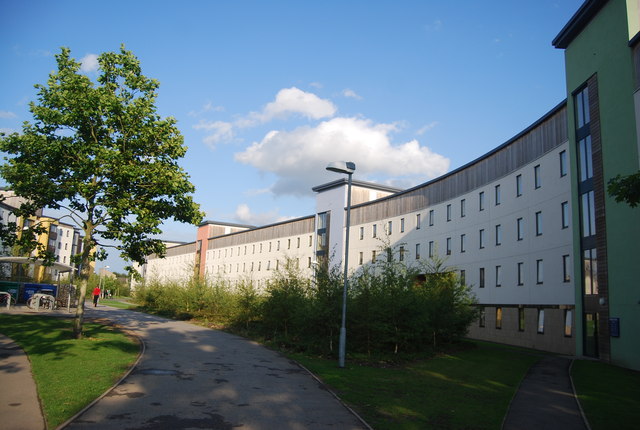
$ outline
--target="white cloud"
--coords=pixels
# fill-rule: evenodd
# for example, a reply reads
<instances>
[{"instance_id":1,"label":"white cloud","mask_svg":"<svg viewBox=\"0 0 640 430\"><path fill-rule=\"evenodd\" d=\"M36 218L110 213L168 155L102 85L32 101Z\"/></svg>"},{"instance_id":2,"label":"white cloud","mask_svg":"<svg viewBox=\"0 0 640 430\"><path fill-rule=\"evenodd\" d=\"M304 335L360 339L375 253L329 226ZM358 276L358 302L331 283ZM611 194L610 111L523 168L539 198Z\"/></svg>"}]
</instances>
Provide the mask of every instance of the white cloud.
<instances>
[{"instance_id":1,"label":"white cloud","mask_svg":"<svg viewBox=\"0 0 640 430\"><path fill-rule=\"evenodd\" d=\"M97 71L99 67L98 58L97 54L86 54L81 60L81 71L86 73L90 72Z\"/></svg>"},{"instance_id":2,"label":"white cloud","mask_svg":"<svg viewBox=\"0 0 640 430\"><path fill-rule=\"evenodd\" d=\"M307 126L288 131L271 131L259 142L255 142L244 151L235 155L236 160L253 166L263 171L275 173L279 177L271 190L276 194L287 194L308 195L310 187L336 178L326 172L324 168L329 161L344 160L356 162L356 176L361 179L374 178L378 180L386 180L390 178L404 178L415 184L440 175L448 170L450 162L447 158L435 153L415 140L400 144L392 144L390 134L398 128L395 124L376 124L367 119L338 117L322 122L314 127Z\"/></svg>"},{"instance_id":3,"label":"white cloud","mask_svg":"<svg viewBox=\"0 0 640 430\"><path fill-rule=\"evenodd\" d=\"M224 111L224 107L220 106L216 106L210 101L207 102L207 103L202 106L200 110L193 110L188 113L189 116L197 117L205 113L212 111L216 112L220 112Z\"/></svg>"},{"instance_id":4,"label":"white cloud","mask_svg":"<svg viewBox=\"0 0 640 430\"><path fill-rule=\"evenodd\" d=\"M277 210L264 213L253 213L247 204L241 204L237 206L235 214L235 220L240 223L258 226L266 225L286 220L290 218L278 215Z\"/></svg>"},{"instance_id":5,"label":"white cloud","mask_svg":"<svg viewBox=\"0 0 640 430\"><path fill-rule=\"evenodd\" d=\"M279 90L274 101L267 104L259 116L262 122L267 122L276 118L285 118L292 114L299 114L310 119L321 119L333 116L337 110L334 104L328 100L320 98L312 93L303 91L295 87Z\"/></svg>"},{"instance_id":6,"label":"white cloud","mask_svg":"<svg viewBox=\"0 0 640 430\"><path fill-rule=\"evenodd\" d=\"M362 100L362 97L359 95L354 91L350 89L344 89L342 93L343 96L349 98L353 98L358 100Z\"/></svg>"},{"instance_id":7,"label":"white cloud","mask_svg":"<svg viewBox=\"0 0 640 430\"><path fill-rule=\"evenodd\" d=\"M3 119L10 119L15 118L18 116L14 113L9 111L0 111L0 118Z\"/></svg>"},{"instance_id":8,"label":"white cloud","mask_svg":"<svg viewBox=\"0 0 640 430\"><path fill-rule=\"evenodd\" d=\"M214 132L202 140L209 145L218 143L225 140L229 140L235 136L235 129L253 127L263 124L275 119L285 119L292 115L300 115L311 120L317 120L333 116L337 110L336 106L329 100L323 99L312 93L303 91L295 87L280 89L276 95L275 100L269 103L259 112L252 112L247 115L236 120L232 123L219 121L202 121L193 128Z\"/></svg>"},{"instance_id":9,"label":"white cloud","mask_svg":"<svg viewBox=\"0 0 640 430\"><path fill-rule=\"evenodd\" d=\"M221 121L211 121L201 120L199 123L193 126L195 130L204 130L210 133L203 139L204 143L213 148L219 143L229 141L234 137L233 124Z\"/></svg>"},{"instance_id":10,"label":"white cloud","mask_svg":"<svg viewBox=\"0 0 640 430\"><path fill-rule=\"evenodd\" d=\"M0 133L2 133L6 135L7 136L14 133L18 132L19 131L9 128L0 128Z\"/></svg>"},{"instance_id":11,"label":"white cloud","mask_svg":"<svg viewBox=\"0 0 640 430\"><path fill-rule=\"evenodd\" d=\"M418 130L416 132L417 135L422 135L428 131L434 128L438 125L438 121L434 121L430 123L425 125Z\"/></svg>"},{"instance_id":12,"label":"white cloud","mask_svg":"<svg viewBox=\"0 0 640 430\"><path fill-rule=\"evenodd\" d=\"M443 26L443 24L441 20L437 19L432 22L433 23L427 24L424 27L427 32L436 32L441 30Z\"/></svg>"}]
</instances>

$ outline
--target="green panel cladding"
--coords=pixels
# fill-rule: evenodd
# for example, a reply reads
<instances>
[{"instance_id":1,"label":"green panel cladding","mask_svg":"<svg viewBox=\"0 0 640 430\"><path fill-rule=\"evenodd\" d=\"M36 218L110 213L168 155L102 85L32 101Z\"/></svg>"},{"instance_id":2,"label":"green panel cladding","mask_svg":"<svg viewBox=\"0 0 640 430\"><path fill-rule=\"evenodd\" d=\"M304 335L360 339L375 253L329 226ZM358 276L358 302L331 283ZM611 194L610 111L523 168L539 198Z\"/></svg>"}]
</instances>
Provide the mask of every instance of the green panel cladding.
<instances>
[{"instance_id":1,"label":"green panel cladding","mask_svg":"<svg viewBox=\"0 0 640 430\"><path fill-rule=\"evenodd\" d=\"M633 52L628 41L636 35L628 33L638 28L638 5L624 0L610 0L603 5L566 47L565 53L568 100L569 136L571 143L571 172L573 178L577 178L575 131L573 94L593 76L597 78L604 182L605 187L609 180L619 174L626 175L639 171L638 137L636 130L636 109L633 96L636 91ZM624 203L617 203L605 192L606 236L608 275L608 297L600 297L608 302L610 318L619 318L619 337L610 337L610 355L612 363L640 370L640 208L633 209ZM580 252L580 226L577 181L574 179L572 190L573 221L574 231L574 261L575 279L580 280L582 276ZM576 282L576 318L577 354L582 356L582 290L580 282Z\"/></svg>"}]
</instances>

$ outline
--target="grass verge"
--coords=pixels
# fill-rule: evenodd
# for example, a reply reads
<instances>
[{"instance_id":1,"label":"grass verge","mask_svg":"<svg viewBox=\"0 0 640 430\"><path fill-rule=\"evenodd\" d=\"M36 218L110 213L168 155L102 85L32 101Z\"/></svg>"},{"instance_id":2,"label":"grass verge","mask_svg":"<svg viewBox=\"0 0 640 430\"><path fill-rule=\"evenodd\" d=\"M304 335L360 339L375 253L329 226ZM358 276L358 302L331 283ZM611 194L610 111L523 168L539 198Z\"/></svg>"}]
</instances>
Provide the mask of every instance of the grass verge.
<instances>
[{"instance_id":1,"label":"grass verge","mask_svg":"<svg viewBox=\"0 0 640 430\"><path fill-rule=\"evenodd\" d=\"M108 325L85 322L83 339L75 341L72 337L72 322L68 319L42 316L24 315L10 315L2 314L0 318L0 332L11 338L23 348L29 357L48 428L55 428L79 411L113 385L137 358L139 347L136 341Z\"/></svg>"},{"instance_id":2,"label":"grass verge","mask_svg":"<svg viewBox=\"0 0 640 430\"><path fill-rule=\"evenodd\" d=\"M637 429L640 422L640 372L622 368L597 361L575 360L572 367L572 376L578 397L592 429L596 430L615 429Z\"/></svg>"},{"instance_id":3,"label":"grass verge","mask_svg":"<svg viewBox=\"0 0 640 430\"><path fill-rule=\"evenodd\" d=\"M133 303L126 301L118 299L101 299L99 303L100 304L109 306L121 309L135 309L139 307L136 303Z\"/></svg>"},{"instance_id":4,"label":"grass verge","mask_svg":"<svg viewBox=\"0 0 640 430\"><path fill-rule=\"evenodd\" d=\"M310 357L299 354L289 355L318 376L367 421L375 430L396 429L495 429L500 427L511 400L521 380L531 365L541 358L533 351L479 342L465 341L456 350L425 360L417 360L399 365L371 364L360 363L350 360L345 369L338 368L336 361Z\"/></svg>"}]
</instances>

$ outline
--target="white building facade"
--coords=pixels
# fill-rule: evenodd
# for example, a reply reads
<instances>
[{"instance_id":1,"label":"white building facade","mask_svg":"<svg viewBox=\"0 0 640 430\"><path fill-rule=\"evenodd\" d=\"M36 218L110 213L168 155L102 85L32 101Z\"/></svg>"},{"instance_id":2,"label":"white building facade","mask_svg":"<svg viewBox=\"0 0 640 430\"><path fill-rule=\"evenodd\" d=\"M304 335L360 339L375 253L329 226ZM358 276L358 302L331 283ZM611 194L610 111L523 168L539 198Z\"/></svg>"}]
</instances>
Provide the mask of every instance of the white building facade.
<instances>
[{"instance_id":1,"label":"white building facade","mask_svg":"<svg viewBox=\"0 0 640 430\"><path fill-rule=\"evenodd\" d=\"M394 249L394 257L410 266L433 257L444 259L446 266L454 268L472 289L481 308L481 318L469 329L471 337L569 354L574 352L575 298L572 271L571 183L569 178L566 104L562 103L522 133L480 158L444 176L404 191L360 181L353 181L349 260L349 271L353 272L379 258L387 258L381 251L388 246ZM346 177L315 188L317 213L311 216L260 227L243 226L208 221L200 225L196 242L169 247L165 259L150 256L144 269L147 279L181 282L195 275L215 281L237 282L250 281L260 287L287 261L293 262L304 276L313 277L315 264L330 256L334 264L340 264L344 255L347 184Z\"/></svg>"}]
</instances>

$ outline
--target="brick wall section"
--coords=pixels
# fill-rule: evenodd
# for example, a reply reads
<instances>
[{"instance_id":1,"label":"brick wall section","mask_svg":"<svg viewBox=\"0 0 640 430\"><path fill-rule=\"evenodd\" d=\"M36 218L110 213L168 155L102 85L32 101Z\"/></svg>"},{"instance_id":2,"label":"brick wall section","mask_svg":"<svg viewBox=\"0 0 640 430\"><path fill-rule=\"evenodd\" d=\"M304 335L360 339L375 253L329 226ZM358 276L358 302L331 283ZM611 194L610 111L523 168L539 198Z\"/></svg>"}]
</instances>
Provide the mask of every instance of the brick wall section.
<instances>
[{"instance_id":1,"label":"brick wall section","mask_svg":"<svg viewBox=\"0 0 640 430\"><path fill-rule=\"evenodd\" d=\"M598 336L599 352L600 358L605 361L610 361L610 340L608 322L609 316L608 295L608 275L606 230L605 195L606 185L604 181L602 145L601 138L599 104L599 96L597 75L593 75L588 81L590 108L590 129L592 142L593 160L593 179L596 233L596 241L598 272L598 296L605 299L605 305L598 304L597 309L599 316Z\"/></svg>"},{"instance_id":2,"label":"brick wall section","mask_svg":"<svg viewBox=\"0 0 640 430\"><path fill-rule=\"evenodd\" d=\"M545 310L544 333L537 333L538 321L538 307L525 307L525 320L524 331L519 331L518 316L518 306L502 306L502 329L495 328L496 314L496 306L485 306L485 327L479 327L478 321L473 322L469 328L468 337L475 339L501 343L569 355L575 355L575 309L571 308L573 312L572 331L572 336L565 336L564 332L565 316L565 310L558 307L541 307Z\"/></svg>"}]
</instances>

